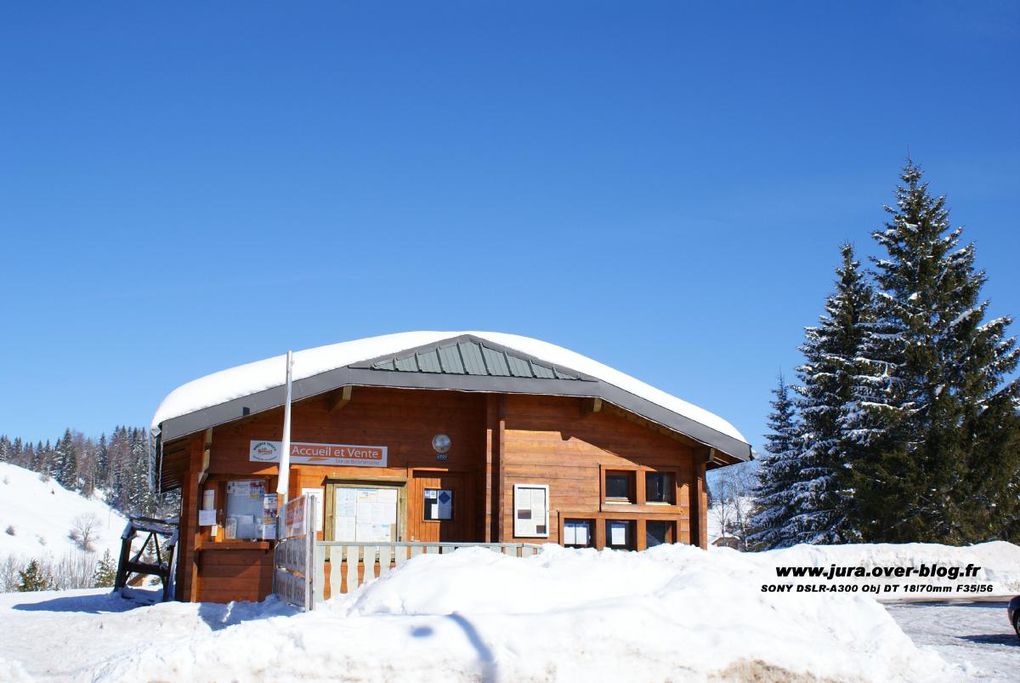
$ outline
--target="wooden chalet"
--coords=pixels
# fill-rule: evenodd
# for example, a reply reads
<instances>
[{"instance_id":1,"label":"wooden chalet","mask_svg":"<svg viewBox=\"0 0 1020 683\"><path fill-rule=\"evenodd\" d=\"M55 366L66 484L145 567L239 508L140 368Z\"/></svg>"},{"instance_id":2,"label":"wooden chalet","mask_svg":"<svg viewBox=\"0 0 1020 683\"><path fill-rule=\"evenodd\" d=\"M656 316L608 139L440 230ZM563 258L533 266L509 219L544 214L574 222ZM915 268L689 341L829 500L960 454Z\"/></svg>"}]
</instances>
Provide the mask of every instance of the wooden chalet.
<instances>
[{"instance_id":1,"label":"wooden chalet","mask_svg":"<svg viewBox=\"0 0 1020 683\"><path fill-rule=\"evenodd\" d=\"M739 432L721 418L581 355L538 340L506 334L415 332L366 339L297 352L294 356L291 465L288 496L314 495L321 541L388 545L435 543L558 543L570 546L638 550L665 542L707 546L705 470L748 460L751 449ZM220 372L182 386L165 398L153 420L161 489L181 489L180 537L176 571L176 598L187 601L263 600L272 590L277 476L285 397L285 359L281 356Z\"/></svg>"}]
</instances>

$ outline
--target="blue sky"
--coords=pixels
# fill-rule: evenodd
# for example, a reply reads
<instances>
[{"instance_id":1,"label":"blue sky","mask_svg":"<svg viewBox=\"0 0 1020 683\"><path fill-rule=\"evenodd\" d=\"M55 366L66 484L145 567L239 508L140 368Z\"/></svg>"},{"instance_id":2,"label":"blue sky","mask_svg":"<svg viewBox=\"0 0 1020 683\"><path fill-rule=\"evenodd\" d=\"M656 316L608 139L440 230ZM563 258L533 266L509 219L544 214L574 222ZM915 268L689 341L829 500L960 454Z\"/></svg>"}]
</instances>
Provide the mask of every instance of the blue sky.
<instances>
[{"instance_id":1,"label":"blue sky","mask_svg":"<svg viewBox=\"0 0 1020 683\"><path fill-rule=\"evenodd\" d=\"M876 254L869 232L880 226L908 148L976 244L994 314L1020 314L1016 259L1020 249L1020 5L1013 3L622 3L594 2L320 3L6 3L0 10L0 312L0 433L54 439L67 424L92 435L121 423L146 424L165 393L196 376L287 350L408 329L490 329L536 336L582 352L727 417L760 447L770 390L780 369L792 371L803 328L818 316L844 239Z\"/></svg>"}]
</instances>

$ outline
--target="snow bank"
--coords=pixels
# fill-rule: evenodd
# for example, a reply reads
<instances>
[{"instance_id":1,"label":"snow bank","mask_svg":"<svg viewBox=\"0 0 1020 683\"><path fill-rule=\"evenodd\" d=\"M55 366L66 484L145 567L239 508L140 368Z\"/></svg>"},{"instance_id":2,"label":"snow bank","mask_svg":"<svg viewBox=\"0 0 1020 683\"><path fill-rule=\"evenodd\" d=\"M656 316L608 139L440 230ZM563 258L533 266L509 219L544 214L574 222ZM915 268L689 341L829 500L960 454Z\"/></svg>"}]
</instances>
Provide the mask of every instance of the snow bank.
<instances>
[{"instance_id":1,"label":"snow bank","mask_svg":"<svg viewBox=\"0 0 1020 683\"><path fill-rule=\"evenodd\" d=\"M68 535L79 518L93 517L95 538L92 545L100 558L105 550L110 550L112 556L117 557L120 546L120 537L127 520L99 498L86 498L75 492L66 490L54 480L41 481L39 474L9 463L0 463L0 540L0 559L9 556L24 559L49 557L57 558L74 549L75 545Z\"/></svg>"},{"instance_id":2,"label":"snow bank","mask_svg":"<svg viewBox=\"0 0 1020 683\"><path fill-rule=\"evenodd\" d=\"M221 606L201 605L158 605L125 613L109 613L102 626L105 637L133 639L139 648L90 668L91 680L116 681L159 679L205 681L262 679L317 680L340 677L346 680L542 681L747 680L928 681L953 680L961 674L930 651L918 650L879 604L868 597L761 593L764 572L757 562L737 553L711 553L680 545L659 547L642 553L566 549L548 545L540 555L528 559L509 558L481 549L464 549L450 555L415 557L400 570L308 613L282 617L279 604ZM17 644L0 646L0 657L18 656ZM233 609L247 612L243 618L228 618ZM222 629L224 614L233 625ZM8 613L0 609L0 627Z\"/></svg>"},{"instance_id":3,"label":"snow bank","mask_svg":"<svg viewBox=\"0 0 1020 683\"><path fill-rule=\"evenodd\" d=\"M538 358L549 363L590 375L746 443L746 439L729 422L710 412L660 390L617 370L575 352L537 339L505 333L469 331L465 332L418 331L386 335L355 340L295 352L293 358L293 379L298 380L355 363L467 334L475 336ZM153 418L151 427L155 431L163 421L283 384L285 379L285 354L210 374L183 385L172 392L162 401Z\"/></svg>"}]
</instances>

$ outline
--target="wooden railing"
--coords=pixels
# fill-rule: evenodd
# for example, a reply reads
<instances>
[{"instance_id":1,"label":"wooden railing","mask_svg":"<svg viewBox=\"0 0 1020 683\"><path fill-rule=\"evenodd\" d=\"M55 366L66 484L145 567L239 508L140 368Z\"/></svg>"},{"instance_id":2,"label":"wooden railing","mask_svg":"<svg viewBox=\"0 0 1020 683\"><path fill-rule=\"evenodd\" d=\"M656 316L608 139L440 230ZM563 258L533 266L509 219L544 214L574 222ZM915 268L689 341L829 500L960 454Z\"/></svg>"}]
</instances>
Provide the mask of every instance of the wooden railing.
<instances>
[{"instance_id":1,"label":"wooden railing","mask_svg":"<svg viewBox=\"0 0 1020 683\"><path fill-rule=\"evenodd\" d=\"M538 553L540 547L534 544L516 543L399 542L393 543L365 543L316 541L313 550L313 582L315 603L353 590L374 579L384 576L417 555L426 554L446 554L462 548L479 547L514 557L528 557Z\"/></svg>"}]
</instances>

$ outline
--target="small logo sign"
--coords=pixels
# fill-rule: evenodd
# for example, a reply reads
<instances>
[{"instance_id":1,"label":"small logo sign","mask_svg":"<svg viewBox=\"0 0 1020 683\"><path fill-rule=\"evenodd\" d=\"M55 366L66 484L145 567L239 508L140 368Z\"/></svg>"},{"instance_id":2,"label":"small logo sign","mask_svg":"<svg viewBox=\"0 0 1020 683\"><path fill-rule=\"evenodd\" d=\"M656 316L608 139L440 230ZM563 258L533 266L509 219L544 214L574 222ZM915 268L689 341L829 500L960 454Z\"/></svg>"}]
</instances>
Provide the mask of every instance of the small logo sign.
<instances>
[{"instance_id":1,"label":"small logo sign","mask_svg":"<svg viewBox=\"0 0 1020 683\"><path fill-rule=\"evenodd\" d=\"M250 458L254 461L269 462L277 462L279 459L279 448L274 442L266 441L258 441L251 444Z\"/></svg>"}]
</instances>

